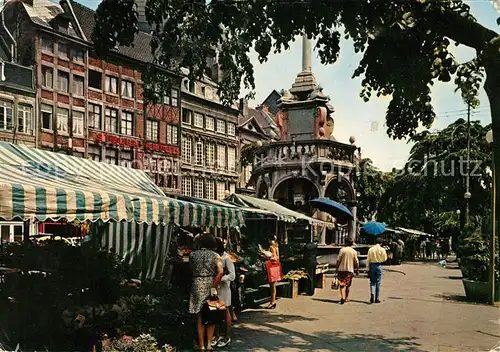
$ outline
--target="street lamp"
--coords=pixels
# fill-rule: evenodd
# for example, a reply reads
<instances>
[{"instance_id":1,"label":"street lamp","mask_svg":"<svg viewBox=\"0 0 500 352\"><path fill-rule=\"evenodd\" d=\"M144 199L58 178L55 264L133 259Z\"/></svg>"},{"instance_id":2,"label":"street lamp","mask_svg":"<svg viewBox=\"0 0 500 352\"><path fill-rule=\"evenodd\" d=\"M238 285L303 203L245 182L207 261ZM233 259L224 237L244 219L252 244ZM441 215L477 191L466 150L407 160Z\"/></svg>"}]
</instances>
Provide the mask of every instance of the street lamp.
<instances>
[{"instance_id":1,"label":"street lamp","mask_svg":"<svg viewBox=\"0 0 500 352\"><path fill-rule=\"evenodd\" d=\"M459 216L461 213L460 209L457 209L456 212L457 215Z\"/></svg>"},{"instance_id":2,"label":"street lamp","mask_svg":"<svg viewBox=\"0 0 500 352\"><path fill-rule=\"evenodd\" d=\"M495 305L495 264L496 228L496 197L495 174L495 168L494 155L492 151L492 230L490 244L490 293L491 301L492 305ZM493 133L491 129L486 135L486 140L489 144L493 144Z\"/></svg>"}]
</instances>

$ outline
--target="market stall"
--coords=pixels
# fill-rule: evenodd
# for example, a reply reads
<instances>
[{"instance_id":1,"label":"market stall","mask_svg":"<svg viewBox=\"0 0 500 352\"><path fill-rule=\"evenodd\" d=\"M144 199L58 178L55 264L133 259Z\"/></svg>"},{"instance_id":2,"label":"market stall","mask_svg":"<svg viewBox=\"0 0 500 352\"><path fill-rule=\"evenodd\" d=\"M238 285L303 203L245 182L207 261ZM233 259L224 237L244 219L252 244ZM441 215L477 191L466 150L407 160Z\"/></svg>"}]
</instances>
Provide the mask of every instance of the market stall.
<instances>
[{"instance_id":1,"label":"market stall","mask_svg":"<svg viewBox=\"0 0 500 352\"><path fill-rule=\"evenodd\" d=\"M148 277L158 276L162 270L174 224L181 226L193 225L211 227L221 227L244 226L244 216L240 209L193 203L166 197L162 192L143 171L106 164L62 154L49 152L20 145L0 142L0 219L5 221L18 220L37 222L65 220L69 222L104 224L109 223L102 237L102 244L132 262L141 258L140 266Z\"/></svg>"}]
</instances>

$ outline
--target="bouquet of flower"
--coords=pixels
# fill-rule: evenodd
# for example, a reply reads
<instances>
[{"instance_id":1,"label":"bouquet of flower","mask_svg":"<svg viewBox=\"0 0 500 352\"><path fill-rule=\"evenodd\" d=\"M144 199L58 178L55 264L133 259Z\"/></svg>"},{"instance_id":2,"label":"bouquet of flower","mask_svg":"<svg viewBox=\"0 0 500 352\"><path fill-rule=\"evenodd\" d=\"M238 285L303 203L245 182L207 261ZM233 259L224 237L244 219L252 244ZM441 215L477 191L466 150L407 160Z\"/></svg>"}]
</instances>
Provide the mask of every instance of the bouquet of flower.
<instances>
[{"instance_id":1,"label":"bouquet of flower","mask_svg":"<svg viewBox=\"0 0 500 352\"><path fill-rule=\"evenodd\" d=\"M139 337L135 338L125 335L118 339L109 340L106 335L102 341L103 345L103 352L175 352L175 348L169 345L165 345L159 348L157 342L155 338L149 334L141 334Z\"/></svg>"}]
</instances>

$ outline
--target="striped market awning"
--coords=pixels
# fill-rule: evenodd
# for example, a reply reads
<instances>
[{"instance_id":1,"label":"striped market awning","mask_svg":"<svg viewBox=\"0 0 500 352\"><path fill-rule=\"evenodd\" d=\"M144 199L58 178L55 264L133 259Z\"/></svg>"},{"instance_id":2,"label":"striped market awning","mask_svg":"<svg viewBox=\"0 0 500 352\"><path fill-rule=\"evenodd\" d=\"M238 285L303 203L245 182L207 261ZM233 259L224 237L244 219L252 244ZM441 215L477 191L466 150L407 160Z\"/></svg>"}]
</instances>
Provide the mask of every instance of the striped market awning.
<instances>
[{"instance_id":1,"label":"striped market awning","mask_svg":"<svg viewBox=\"0 0 500 352\"><path fill-rule=\"evenodd\" d=\"M244 226L244 218L240 209L199 204L168 198L143 171L108 164L71 156L8 143L0 142L0 218L4 220L12 220L16 219L45 221L50 220L84 221L88 220L94 222L98 220L119 222L123 221L150 224L170 224L215 227Z\"/></svg>"}]
</instances>

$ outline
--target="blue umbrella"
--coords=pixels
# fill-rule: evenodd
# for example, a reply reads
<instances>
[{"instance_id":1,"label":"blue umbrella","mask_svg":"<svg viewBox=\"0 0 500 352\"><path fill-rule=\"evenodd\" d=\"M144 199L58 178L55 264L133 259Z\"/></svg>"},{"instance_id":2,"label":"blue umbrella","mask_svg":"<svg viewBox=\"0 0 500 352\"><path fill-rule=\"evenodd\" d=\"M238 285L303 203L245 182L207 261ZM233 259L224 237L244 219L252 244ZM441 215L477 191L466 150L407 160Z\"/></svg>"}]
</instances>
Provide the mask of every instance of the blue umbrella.
<instances>
[{"instance_id":1,"label":"blue umbrella","mask_svg":"<svg viewBox=\"0 0 500 352\"><path fill-rule=\"evenodd\" d=\"M335 217L346 216L352 219L354 218L350 210L345 206L333 200L326 198L317 198L310 201L309 203L314 207L321 211L326 212L330 214Z\"/></svg>"},{"instance_id":2,"label":"blue umbrella","mask_svg":"<svg viewBox=\"0 0 500 352\"><path fill-rule=\"evenodd\" d=\"M369 221L371 222L368 222L363 225L363 229L366 233L377 236L385 232L386 230L386 225L383 223L378 222L374 221Z\"/></svg>"}]
</instances>

